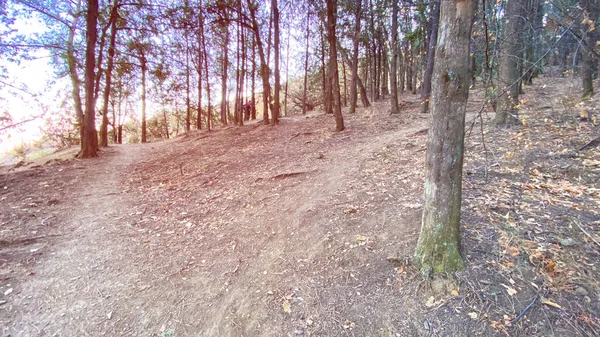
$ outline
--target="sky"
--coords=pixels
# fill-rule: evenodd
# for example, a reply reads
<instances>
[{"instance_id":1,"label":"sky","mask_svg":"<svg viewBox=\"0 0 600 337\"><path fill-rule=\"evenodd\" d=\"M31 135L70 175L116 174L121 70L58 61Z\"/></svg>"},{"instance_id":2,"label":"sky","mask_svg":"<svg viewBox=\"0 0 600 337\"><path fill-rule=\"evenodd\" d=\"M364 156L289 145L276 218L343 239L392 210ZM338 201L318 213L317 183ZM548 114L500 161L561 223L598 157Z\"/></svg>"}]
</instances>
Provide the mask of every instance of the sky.
<instances>
[{"instance_id":1,"label":"sky","mask_svg":"<svg viewBox=\"0 0 600 337\"><path fill-rule=\"evenodd\" d=\"M45 92L53 92L52 88L49 88L49 81L53 79L52 69L48 63L49 60L47 51L40 50L36 55L36 59L21 62L21 64L17 64L4 60L0 60L0 64L6 66L8 73L8 82L13 86L18 88L22 87L26 87L29 93L42 95ZM0 101L0 109L7 109L15 122L31 118L31 116L39 114L40 110L39 104L28 94L10 87L4 86L0 91L0 96L3 100ZM37 120L26 124L21 127L22 128L10 130L5 134L0 136L0 154L1 154L23 142L29 142L39 138L39 128L41 125L41 120ZM33 33L46 28L41 22L33 18L31 19L21 19L16 22L14 26L19 32L24 34ZM19 96L14 94L19 92ZM51 97L46 94L45 97Z\"/></svg>"}]
</instances>

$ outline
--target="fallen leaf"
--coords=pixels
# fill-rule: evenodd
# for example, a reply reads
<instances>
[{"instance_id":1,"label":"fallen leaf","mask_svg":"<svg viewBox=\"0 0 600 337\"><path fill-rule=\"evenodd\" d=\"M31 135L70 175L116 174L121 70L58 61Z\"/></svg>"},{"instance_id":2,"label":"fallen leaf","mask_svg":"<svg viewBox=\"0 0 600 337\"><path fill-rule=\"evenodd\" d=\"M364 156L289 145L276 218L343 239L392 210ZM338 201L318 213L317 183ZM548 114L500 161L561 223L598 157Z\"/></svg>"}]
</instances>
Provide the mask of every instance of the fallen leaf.
<instances>
[{"instance_id":1,"label":"fallen leaf","mask_svg":"<svg viewBox=\"0 0 600 337\"><path fill-rule=\"evenodd\" d=\"M519 292L515 289L507 285L503 284L501 285L503 286L507 289L507 293L511 296L513 296Z\"/></svg>"},{"instance_id":2,"label":"fallen leaf","mask_svg":"<svg viewBox=\"0 0 600 337\"><path fill-rule=\"evenodd\" d=\"M478 318L478 314L475 312L472 312L468 313L468 316L472 319L476 319Z\"/></svg>"},{"instance_id":3,"label":"fallen leaf","mask_svg":"<svg viewBox=\"0 0 600 337\"><path fill-rule=\"evenodd\" d=\"M451 295L454 296L458 296L459 294L458 290L455 289L451 291Z\"/></svg>"},{"instance_id":4,"label":"fallen leaf","mask_svg":"<svg viewBox=\"0 0 600 337\"><path fill-rule=\"evenodd\" d=\"M543 297L541 297L541 303L558 309L562 309L562 307L556 303L549 300Z\"/></svg>"},{"instance_id":5,"label":"fallen leaf","mask_svg":"<svg viewBox=\"0 0 600 337\"><path fill-rule=\"evenodd\" d=\"M5 296L11 294L13 292L13 288L8 288L10 289L7 289L4 293Z\"/></svg>"},{"instance_id":6,"label":"fallen leaf","mask_svg":"<svg viewBox=\"0 0 600 337\"><path fill-rule=\"evenodd\" d=\"M429 297L425 304L427 308L433 307L435 304L435 300L434 296L430 296L432 297Z\"/></svg>"},{"instance_id":7,"label":"fallen leaf","mask_svg":"<svg viewBox=\"0 0 600 337\"><path fill-rule=\"evenodd\" d=\"M283 311L286 313L290 313L291 311L291 306L289 301L285 300L283 303Z\"/></svg>"}]
</instances>

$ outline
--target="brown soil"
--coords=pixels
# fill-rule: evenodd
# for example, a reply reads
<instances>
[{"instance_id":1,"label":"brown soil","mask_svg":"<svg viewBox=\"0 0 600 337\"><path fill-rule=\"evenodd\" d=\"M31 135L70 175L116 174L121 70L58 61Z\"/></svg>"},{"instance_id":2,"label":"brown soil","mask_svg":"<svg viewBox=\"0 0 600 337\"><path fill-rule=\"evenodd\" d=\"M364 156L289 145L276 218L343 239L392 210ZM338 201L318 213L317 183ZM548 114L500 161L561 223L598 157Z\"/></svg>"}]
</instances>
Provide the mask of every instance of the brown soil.
<instances>
[{"instance_id":1,"label":"brown soil","mask_svg":"<svg viewBox=\"0 0 600 337\"><path fill-rule=\"evenodd\" d=\"M277 128L253 122L245 126L195 132L164 142L141 145L110 146L97 159L59 161L12 170L0 176L0 324L3 336L472 336L519 335L591 336L600 333L599 257L600 203L600 155L597 148L576 152L579 147L600 134L597 127L576 118L580 108L567 79L544 79L529 89L521 108L526 126L492 129L484 112L482 134L476 113L482 105L482 90L473 90L468 121L476 121L468 139L464 179L462 241L467 270L458 273L456 286L447 295L433 295L434 283L422 278L406 261L412 255L419 233L427 118L420 114L416 96L403 97L403 114L392 117L384 101L345 117L346 132L333 132L333 117L319 114L283 118ZM532 303L523 316L516 317Z\"/></svg>"}]
</instances>

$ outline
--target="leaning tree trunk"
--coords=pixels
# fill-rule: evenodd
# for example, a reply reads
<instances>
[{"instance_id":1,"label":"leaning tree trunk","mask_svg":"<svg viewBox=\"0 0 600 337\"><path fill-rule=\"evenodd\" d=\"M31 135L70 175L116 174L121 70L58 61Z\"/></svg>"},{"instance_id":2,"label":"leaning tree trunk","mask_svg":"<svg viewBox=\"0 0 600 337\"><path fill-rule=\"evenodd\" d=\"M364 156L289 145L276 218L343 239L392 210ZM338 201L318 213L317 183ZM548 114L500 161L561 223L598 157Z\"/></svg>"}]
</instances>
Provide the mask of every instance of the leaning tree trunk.
<instances>
[{"instance_id":1,"label":"leaning tree trunk","mask_svg":"<svg viewBox=\"0 0 600 337\"><path fill-rule=\"evenodd\" d=\"M427 276L464 269L464 263L460 254L460 239L459 235L462 185L462 172L464 149L465 114L470 83L470 67L469 44L474 11L473 0L442 0L440 38L434 66L430 124L427 145L424 203L421 229L413 263Z\"/></svg>"},{"instance_id":2,"label":"leaning tree trunk","mask_svg":"<svg viewBox=\"0 0 600 337\"><path fill-rule=\"evenodd\" d=\"M337 61L337 49L336 28L337 6L337 0L327 0L327 28L330 51L330 57L329 68L333 101L333 111L335 118L337 131L344 131L344 125L341 107L341 101L339 83L339 77Z\"/></svg>"},{"instance_id":3,"label":"leaning tree trunk","mask_svg":"<svg viewBox=\"0 0 600 337\"><path fill-rule=\"evenodd\" d=\"M516 124L519 122L518 117L518 112L516 108L519 97L519 70L518 64L520 57L520 32L521 10L522 6L519 0L508 0L506 4L506 10L503 34L502 46L499 61L499 87L504 89L504 94L497 99L497 111L494 120L495 125Z\"/></svg>"},{"instance_id":4,"label":"leaning tree trunk","mask_svg":"<svg viewBox=\"0 0 600 337\"><path fill-rule=\"evenodd\" d=\"M392 20L392 29L391 36L392 34L391 53L392 57L391 58L390 76L391 82L391 113L396 114L400 112L398 101L397 69L398 43L398 29L397 25L398 17L398 1L393 1Z\"/></svg>"},{"instance_id":5,"label":"leaning tree trunk","mask_svg":"<svg viewBox=\"0 0 600 337\"><path fill-rule=\"evenodd\" d=\"M433 71L435 53L436 49L440 14L440 0L435 0L433 3L433 10L431 20L431 33L428 47L427 58L423 78L423 88L421 93L422 105L421 113L427 113L429 109L429 100L431 93L431 79Z\"/></svg>"},{"instance_id":6,"label":"leaning tree trunk","mask_svg":"<svg viewBox=\"0 0 600 337\"><path fill-rule=\"evenodd\" d=\"M85 83L85 106L86 108L84 118L80 157L84 158L97 157L97 147L98 141L95 126L95 102L94 91L95 69L95 52L97 37L98 0L88 0L88 5L86 29L86 44Z\"/></svg>"}]
</instances>

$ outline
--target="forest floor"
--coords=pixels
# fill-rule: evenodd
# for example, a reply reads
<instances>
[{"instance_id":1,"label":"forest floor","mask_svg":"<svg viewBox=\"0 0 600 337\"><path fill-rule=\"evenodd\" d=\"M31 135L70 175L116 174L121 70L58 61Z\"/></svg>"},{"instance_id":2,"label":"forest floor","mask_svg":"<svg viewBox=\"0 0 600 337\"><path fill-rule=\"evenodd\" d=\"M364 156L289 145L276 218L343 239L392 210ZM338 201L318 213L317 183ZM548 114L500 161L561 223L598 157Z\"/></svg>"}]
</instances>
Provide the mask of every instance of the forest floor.
<instances>
[{"instance_id":1,"label":"forest floor","mask_svg":"<svg viewBox=\"0 0 600 337\"><path fill-rule=\"evenodd\" d=\"M600 152L596 146L578 152L579 148L600 134L600 128L578 117L587 106L589 115L600 115L593 102L578 103L579 81L563 78L540 78L535 85L526 87L520 109L523 125L499 130L490 126L491 113L477 114L483 103L483 90L476 86L470 96L463 190L462 251L468 269L456 274L456 287L445 294L433 293L431 283L405 262L413 254L420 229L428 116L420 114L417 96L403 95L401 115L390 115L386 101L344 116L347 130L334 133L334 118L320 113L282 118L277 128L256 123L210 131L198 131L166 141L141 145L111 146L93 160L51 160L0 172L0 327L2 336L455 336L600 336Z\"/></svg>"}]
</instances>

